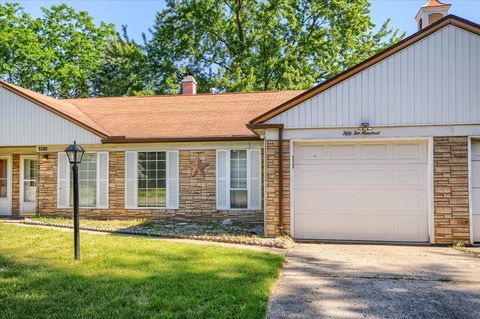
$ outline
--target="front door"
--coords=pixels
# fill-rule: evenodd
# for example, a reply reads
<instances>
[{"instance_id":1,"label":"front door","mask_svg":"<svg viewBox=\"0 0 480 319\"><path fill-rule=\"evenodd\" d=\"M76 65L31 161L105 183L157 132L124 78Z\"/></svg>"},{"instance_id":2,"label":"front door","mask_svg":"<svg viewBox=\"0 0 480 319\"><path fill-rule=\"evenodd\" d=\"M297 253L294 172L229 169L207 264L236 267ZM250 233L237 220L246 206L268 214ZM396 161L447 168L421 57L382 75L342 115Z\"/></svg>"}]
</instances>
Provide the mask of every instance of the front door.
<instances>
[{"instance_id":1,"label":"front door","mask_svg":"<svg viewBox=\"0 0 480 319\"><path fill-rule=\"evenodd\" d=\"M37 159L34 157L22 157L21 162L21 193L20 198L21 210L22 214L31 214L36 212L36 203L37 181Z\"/></svg>"},{"instance_id":2,"label":"front door","mask_svg":"<svg viewBox=\"0 0 480 319\"><path fill-rule=\"evenodd\" d=\"M0 156L0 216L8 216L12 214L12 186L11 182L12 178L11 169L11 157Z\"/></svg>"}]
</instances>

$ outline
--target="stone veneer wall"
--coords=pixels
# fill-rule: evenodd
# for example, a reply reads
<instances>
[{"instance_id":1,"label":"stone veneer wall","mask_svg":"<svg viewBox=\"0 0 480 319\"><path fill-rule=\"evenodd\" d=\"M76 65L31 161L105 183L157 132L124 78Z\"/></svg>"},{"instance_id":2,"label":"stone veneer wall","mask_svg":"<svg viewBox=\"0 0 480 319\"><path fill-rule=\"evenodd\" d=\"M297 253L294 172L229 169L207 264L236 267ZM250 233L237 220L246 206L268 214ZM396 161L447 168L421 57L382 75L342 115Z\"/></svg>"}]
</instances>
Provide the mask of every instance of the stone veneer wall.
<instances>
[{"instance_id":1,"label":"stone veneer wall","mask_svg":"<svg viewBox=\"0 0 480 319\"><path fill-rule=\"evenodd\" d=\"M179 155L179 179L180 197L179 209L175 210L167 209L125 209L125 180L125 151L109 152L109 209L80 209L80 215L85 218L108 219L142 219L166 221L194 221L199 222L220 221L226 219L231 219L246 223L263 223L263 211L244 211L240 210L222 211L216 211L216 150L180 150ZM71 209L57 209L57 153L49 153L47 162L40 162L38 189L38 214L42 216L57 217L71 216ZM205 176L192 177L190 164L196 160L198 155L202 162L210 165L205 170ZM44 155L40 153L39 158Z\"/></svg>"},{"instance_id":2,"label":"stone veneer wall","mask_svg":"<svg viewBox=\"0 0 480 319\"><path fill-rule=\"evenodd\" d=\"M12 157L12 217L16 217L20 216L20 155L15 153Z\"/></svg>"},{"instance_id":3,"label":"stone veneer wall","mask_svg":"<svg viewBox=\"0 0 480 319\"><path fill-rule=\"evenodd\" d=\"M469 229L469 209L468 166L468 137L434 137L434 207L435 243L440 244L450 244L456 242L461 242L468 243L470 238Z\"/></svg>"},{"instance_id":4,"label":"stone veneer wall","mask_svg":"<svg viewBox=\"0 0 480 319\"><path fill-rule=\"evenodd\" d=\"M265 205L266 235L270 237L280 235L279 222L279 188L278 149L278 141L266 141L266 148L265 152L266 156L266 188L265 197L266 201ZM283 225L284 234L290 234L290 140L284 140L283 143Z\"/></svg>"}]
</instances>

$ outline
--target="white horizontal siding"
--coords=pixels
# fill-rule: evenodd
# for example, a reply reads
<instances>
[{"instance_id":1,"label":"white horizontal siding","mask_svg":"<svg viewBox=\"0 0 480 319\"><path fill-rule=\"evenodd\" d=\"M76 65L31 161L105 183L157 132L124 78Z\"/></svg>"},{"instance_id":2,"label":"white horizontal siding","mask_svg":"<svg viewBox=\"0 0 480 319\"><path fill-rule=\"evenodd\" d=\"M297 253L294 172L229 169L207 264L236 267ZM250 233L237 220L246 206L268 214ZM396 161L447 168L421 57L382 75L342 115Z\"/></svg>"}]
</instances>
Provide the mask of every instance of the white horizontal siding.
<instances>
[{"instance_id":1,"label":"white horizontal siding","mask_svg":"<svg viewBox=\"0 0 480 319\"><path fill-rule=\"evenodd\" d=\"M368 122L374 126L419 125L463 124L480 124L480 36L450 25L440 30L348 79L271 119L267 123L284 124L286 128L354 127L363 122Z\"/></svg>"},{"instance_id":2,"label":"white horizontal siding","mask_svg":"<svg viewBox=\"0 0 480 319\"><path fill-rule=\"evenodd\" d=\"M70 144L75 140L81 144L94 144L101 143L101 139L96 135L85 129L53 113L34 103L3 88L0 88L0 146L30 146L41 145Z\"/></svg>"}]
</instances>

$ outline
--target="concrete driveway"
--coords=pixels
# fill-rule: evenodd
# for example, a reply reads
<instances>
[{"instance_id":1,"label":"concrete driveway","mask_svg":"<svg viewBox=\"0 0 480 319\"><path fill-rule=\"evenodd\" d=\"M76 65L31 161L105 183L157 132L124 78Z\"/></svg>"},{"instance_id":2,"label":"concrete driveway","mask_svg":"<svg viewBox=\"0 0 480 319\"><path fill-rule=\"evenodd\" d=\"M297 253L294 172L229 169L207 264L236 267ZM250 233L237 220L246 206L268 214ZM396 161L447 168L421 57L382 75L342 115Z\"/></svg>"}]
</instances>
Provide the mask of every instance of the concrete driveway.
<instances>
[{"instance_id":1,"label":"concrete driveway","mask_svg":"<svg viewBox=\"0 0 480 319\"><path fill-rule=\"evenodd\" d=\"M378 245L339 244L302 244L297 248L288 252L285 268L270 300L268 318L440 318L480 318L480 258L446 247Z\"/></svg>"}]
</instances>

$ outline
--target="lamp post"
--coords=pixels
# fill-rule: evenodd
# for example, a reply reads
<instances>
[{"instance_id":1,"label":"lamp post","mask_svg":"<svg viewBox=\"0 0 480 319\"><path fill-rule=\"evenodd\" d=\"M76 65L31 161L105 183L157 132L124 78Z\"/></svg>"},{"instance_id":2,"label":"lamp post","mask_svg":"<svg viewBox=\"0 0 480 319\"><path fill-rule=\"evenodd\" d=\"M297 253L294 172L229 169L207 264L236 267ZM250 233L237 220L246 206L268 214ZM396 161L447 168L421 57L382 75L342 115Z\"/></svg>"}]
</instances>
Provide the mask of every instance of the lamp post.
<instances>
[{"instance_id":1,"label":"lamp post","mask_svg":"<svg viewBox=\"0 0 480 319\"><path fill-rule=\"evenodd\" d=\"M72 168L73 178L73 198L74 220L74 250L75 260L80 260L80 245L79 222L79 198L78 175L78 164L80 164L84 153L84 149L74 141L74 144L67 147L66 152L70 163Z\"/></svg>"}]
</instances>

